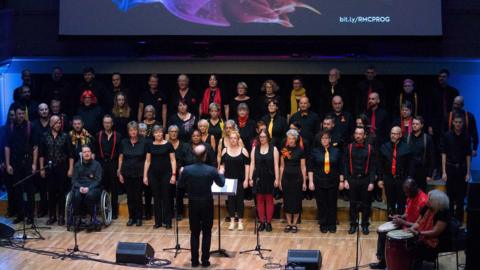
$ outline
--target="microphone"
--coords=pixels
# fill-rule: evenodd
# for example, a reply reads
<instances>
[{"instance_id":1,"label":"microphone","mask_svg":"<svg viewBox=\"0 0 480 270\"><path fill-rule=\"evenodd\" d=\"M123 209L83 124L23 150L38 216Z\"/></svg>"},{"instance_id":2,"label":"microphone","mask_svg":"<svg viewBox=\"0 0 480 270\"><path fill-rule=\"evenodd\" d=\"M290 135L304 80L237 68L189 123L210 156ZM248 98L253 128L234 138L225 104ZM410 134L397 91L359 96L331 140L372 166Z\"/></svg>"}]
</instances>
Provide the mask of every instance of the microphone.
<instances>
[{"instance_id":1,"label":"microphone","mask_svg":"<svg viewBox=\"0 0 480 270\"><path fill-rule=\"evenodd\" d=\"M48 161L48 163L46 167L47 168L53 168L53 163L50 159L50 161Z\"/></svg>"}]
</instances>

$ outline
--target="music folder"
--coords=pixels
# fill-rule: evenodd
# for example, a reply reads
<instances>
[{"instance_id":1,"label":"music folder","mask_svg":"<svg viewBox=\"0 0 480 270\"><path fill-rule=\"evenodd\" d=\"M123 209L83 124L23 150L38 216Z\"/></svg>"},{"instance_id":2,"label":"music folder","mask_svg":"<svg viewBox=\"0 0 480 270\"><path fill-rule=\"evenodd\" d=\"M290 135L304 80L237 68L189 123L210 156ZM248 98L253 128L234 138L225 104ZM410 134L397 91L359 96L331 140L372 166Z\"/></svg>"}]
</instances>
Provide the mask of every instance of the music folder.
<instances>
[{"instance_id":1,"label":"music folder","mask_svg":"<svg viewBox=\"0 0 480 270\"><path fill-rule=\"evenodd\" d=\"M231 195L236 195L237 186L238 182L237 179L226 178L225 181L225 185L222 187L220 187L214 182L211 187L212 194L217 195L228 195L233 196Z\"/></svg>"}]
</instances>

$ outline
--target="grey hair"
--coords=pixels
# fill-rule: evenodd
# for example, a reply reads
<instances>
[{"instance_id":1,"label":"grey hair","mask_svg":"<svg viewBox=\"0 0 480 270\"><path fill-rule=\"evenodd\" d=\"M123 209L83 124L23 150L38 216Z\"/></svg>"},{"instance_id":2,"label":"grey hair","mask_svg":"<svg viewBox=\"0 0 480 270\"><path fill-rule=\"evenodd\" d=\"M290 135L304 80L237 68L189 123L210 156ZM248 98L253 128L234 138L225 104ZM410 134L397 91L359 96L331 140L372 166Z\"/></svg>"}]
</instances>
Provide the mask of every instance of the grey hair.
<instances>
[{"instance_id":1,"label":"grey hair","mask_svg":"<svg viewBox=\"0 0 480 270\"><path fill-rule=\"evenodd\" d=\"M138 130L139 128L139 126L137 122L133 121L132 121L128 123L127 126L127 130L134 129Z\"/></svg>"},{"instance_id":2,"label":"grey hair","mask_svg":"<svg viewBox=\"0 0 480 270\"><path fill-rule=\"evenodd\" d=\"M230 119L231 120L227 120L225 123L225 126L230 125L234 127L234 130L238 131L238 127L234 120Z\"/></svg>"},{"instance_id":3,"label":"grey hair","mask_svg":"<svg viewBox=\"0 0 480 270\"><path fill-rule=\"evenodd\" d=\"M209 107L209 111L214 109L218 111L220 110L220 106L216 103L212 102L213 103L210 103Z\"/></svg>"},{"instance_id":4,"label":"grey hair","mask_svg":"<svg viewBox=\"0 0 480 270\"><path fill-rule=\"evenodd\" d=\"M201 126L199 125L206 124L207 128L209 127L209 124L207 120L205 119L201 119L197 124L198 128L199 127Z\"/></svg>"},{"instance_id":5,"label":"grey hair","mask_svg":"<svg viewBox=\"0 0 480 270\"><path fill-rule=\"evenodd\" d=\"M300 136L298 131L294 129L291 129L286 132L286 136L291 136L295 138L297 140L299 137Z\"/></svg>"},{"instance_id":6,"label":"grey hair","mask_svg":"<svg viewBox=\"0 0 480 270\"><path fill-rule=\"evenodd\" d=\"M249 112L249 108L247 104L242 102L243 103L240 103L237 107L237 111L243 110L247 110L245 111Z\"/></svg>"},{"instance_id":7,"label":"grey hair","mask_svg":"<svg viewBox=\"0 0 480 270\"><path fill-rule=\"evenodd\" d=\"M435 212L438 212L444 210L448 210L449 208L449 199L447 195L443 192L439 190L434 189L428 193L429 201L431 208L435 210Z\"/></svg>"},{"instance_id":8,"label":"grey hair","mask_svg":"<svg viewBox=\"0 0 480 270\"><path fill-rule=\"evenodd\" d=\"M153 114L153 118L155 118L156 112L155 107L152 105L147 105L144 109L144 116L147 110L152 110Z\"/></svg>"},{"instance_id":9,"label":"grey hair","mask_svg":"<svg viewBox=\"0 0 480 270\"><path fill-rule=\"evenodd\" d=\"M247 92L248 89L248 85L244 82L242 81L237 83L237 87L241 87L244 88Z\"/></svg>"},{"instance_id":10,"label":"grey hair","mask_svg":"<svg viewBox=\"0 0 480 270\"><path fill-rule=\"evenodd\" d=\"M185 74L180 74L177 79L177 81L183 78L184 80L185 78L185 80L188 85L189 81L189 77Z\"/></svg>"},{"instance_id":11,"label":"grey hair","mask_svg":"<svg viewBox=\"0 0 480 270\"><path fill-rule=\"evenodd\" d=\"M168 132L170 132L174 129L179 130L179 127L176 125L170 125L168 128Z\"/></svg>"},{"instance_id":12,"label":"grey hair","mask_svg":"<svg viewBox=\"0 0 480 270\"><path fill-rule=\"evenodd\" d=\"M152 130L152 134L160 130L163 134L164 132L163 127L159 125L154 125L153 129Z\"/></svg>"},{"instance_id":13,"label":"grey hair","mask_svg":"<svg viewBox=\"0 0 480 270\"><path fill-rule=\"evenodd\" d=\"M147 129L147 125L144 123L139 123L138 125L138 129L141 130L146 130Z\"/></svg>"}]
</instances>

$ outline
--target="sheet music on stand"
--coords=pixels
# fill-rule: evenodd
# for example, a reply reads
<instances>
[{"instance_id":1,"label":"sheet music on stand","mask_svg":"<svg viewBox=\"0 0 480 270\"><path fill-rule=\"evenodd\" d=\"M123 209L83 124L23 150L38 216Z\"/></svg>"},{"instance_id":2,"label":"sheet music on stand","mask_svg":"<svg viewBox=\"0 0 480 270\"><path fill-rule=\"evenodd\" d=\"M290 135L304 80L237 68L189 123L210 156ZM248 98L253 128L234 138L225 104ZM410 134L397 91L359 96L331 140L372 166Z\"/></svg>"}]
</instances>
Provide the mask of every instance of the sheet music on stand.
<instances>
[{"instance_id":1,"label":"sheet music on stand","mask_svg":"<svg viewBox=\"0 0 480 270\"><path fill-rule=\"evenodd\" d=\"M238 180L236 179L226 178L225 181L225 185L222 187L220 187L214 183L212 184L211 189L213 195L228 195L233 196L231 195L236 195L237 187Z\"/></svg>"}]
</instances>

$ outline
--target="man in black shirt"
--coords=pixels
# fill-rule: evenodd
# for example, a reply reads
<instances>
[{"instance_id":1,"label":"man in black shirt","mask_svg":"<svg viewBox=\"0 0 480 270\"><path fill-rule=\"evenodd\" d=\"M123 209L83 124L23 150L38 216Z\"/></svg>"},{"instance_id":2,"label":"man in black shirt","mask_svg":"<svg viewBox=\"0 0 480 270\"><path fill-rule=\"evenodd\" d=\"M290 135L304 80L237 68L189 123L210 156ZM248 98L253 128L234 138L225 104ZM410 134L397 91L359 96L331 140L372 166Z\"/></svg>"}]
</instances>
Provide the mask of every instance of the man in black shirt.
<instances>
[{"instance_id":1,"label":"man in black shirt","mask_svg":"<svg viewBox=\"0 0 480 270\"><path fill-rule=\"evenodd\" d=\"M115 96L119 93L122 93L126 95L129 100L130 100L130 91L123 84L121 74L117 72L116 72L112 74L111 79L111 85L109 89L107 89L105 93L104 110L107 113L111 113L114 103Z\"/></svg>"},{"instance_id":2,"label":"man in black shirt","mask_svg":"<svg viewBox=\"0 0 480 270\"><path fill-rule=\"evenodd\" d=\"M7 173L5 161L5 147L7 143L7 133L11 125L11 124L15 122L15 111L11 109L8 113L8 117L6 123L0 127L0 147L1 151L0 156L0 171L3 183L4 183L7 191L8 197L8 201L7 212L5 217L9 218L15 216L17 211L16 204L15 206L16 201L14 196L13 181L13 177Z\"/></svg>"},{"instance_id":3,"label":"man in black shirt","mask_svg":"<svg viewBox=\"0 0 480 270\"><path fill-rule=\"evenodd\" d=\"M399 215L403 215L405 208L405 196L402 189L404 181L407 177L412 175L412 165L411 161L412 157L410 147L405 142L401 140L402 136L401 127L395 126L391 129L390 136L390 142L387 142L381 146L380 153L378 183L378 187L385 189L387 201L387 211L390 216Z\"/></svg>"},{"instance_id":4,"label":"man in black shirt","mask_svg":"<svg viewBox=\"0 0 480 270\"><path fill-rule=\"evenodd\" d=\"M65 132L69 132L71 129L71 125L69 117L65 114L61 112L63 111L61 110L62 106L62 102L59 100L53 99L50 103L50 110L52 115L55 115L59 117L60 119L61 127L61 131Z\"/></svg>"},{"instance_id":5,"label":"man in black shirt","mask_svg":"<svg viewBox=\"0 0 480 270\"><path fill-rule=\"evenodd\" d=\"M20 89L19 94L20 95L18 100L11 104L9 110L13 109L13 108L21 106L24 110L26 114L25 115L25 120L29 121L33 121L34 119L38 118L38 102L32 99L31 94L31 90L29 86L25 85Z\"/></svg>"},{"instance_id":6,"label":"man in black shirt","mask_svg":"<svg viewBox=\"0 0 480 270\"><path fill-rule=\"evenodd\" d=\"M368 101L370 94L374 92L378 93L380 99L386 104L385 88L383 82L376 79L377 74L374 65L367 68L365 75L365 79L359 82L357 85L358 92L355 95L356 104L355 105L355 114L357 115L369 108Z\"/></svg>"},{"instance_id":7,"label":"man in black shirt","mask_svg":"<svg viewBox=\"0 0 480 270\"><path fill-rule=\"evenodd\" d=\"M463 222L464 212L464 200L466 193L467 182L470 178L470 165L472 152L470 138L466 134L462 116L457 114L458 115L453 116L453 130L447 131L442 138L440 147L442 156L442 178L447 184L447 193L450 200L450 210L452 215L461 223Z\"/></svg>"},{"instance_id":8,"label":"man in black shirt","mask_svg":"<svg viewBox=\"0 0 480 270\"><path fill-rule=\"evenodd\" d=\"M322 129L323 131L327 131L330 133L331 141L331 145L341 151L343 151L344 146L344 142L343 139L340 134L336 128L335 123L335 118L331 115L327 115L323 120L322 125ZM317 143L318 140L317 139L315 143Z\"/></svg>"},{"instance_id":9,"label":"man in black shirt","mask_svg":"<svg viewBox=\"0 0 480 270\"><path fill-rule=\"evenodd\" d=\"M38 149L34 134L35 130L29 121L25 120L26 114L24 106L15 106L15 123L11 124L7 131L7 142L5 146L5 161L7 173L13 176L14 184L26 177L37 170ZM17 217L13 223L16 224L24 220L27 215L27 224L33 224L34 204L34 185L32 179L28 179L14 188L14 197L16 201L17 209ZM24 202L24 197L23 193L27 193L27 203Z\"/></svg>"},{"instance_id":10,"label":"man in black shirt","mask_svg":"<svg viewBox=\"0 0 480 270\"><path fill-rule=\"evenodd\" d=\"M470 138L472 145L472 157L476 157L479 142L478 131L477 129L475 116L470 112L466 111L464 108L464 96L456 96L453 102L452 111L448 113L447 126L446 130L452 130L453 128L452 123L453 119L453 115L458 114L462 116L464 125L464 130L466 134Z\"/></svg>"},{"instance_id":11,"label":"man in black shirt","mask_svg":"<svg viewBox=\"0 0 480 270\"><path fill-rule=\"evenodd\" d=\"M375 138L375 145L378 146L384 143L388 140L388 130L390 125L390 121L387 113L380 105L381 100L379 94L374 92L369 95L368 100L368 109L366 113L368 118L370 121L370 132Z\"/></svg>"},{"instance_id":12,"label":"man in black shirt","mask_svg":"<svg viewBox=\"0 0 480 270\"><path fill-rule=\"evenodd\" d=\"M113 118L109 115L105 115L103 118L103 128L96 136L97 150L95 151L97 153L97 159L100 163L103 169L102 184L105 189L111 194L112 214L112 219L118 219L118 184L119 182L116 174L118 163L118 156L120 145L122 138L120 134L117 131L113 130Z\"/></svg>"},{"instance_id":13,"label":"man in black shirt","mask_svg":"<svg viewBox=\"0 0 480 270\"><path fill-rule=\"evenodd\" d=\"M71 85L64 78L62 69L59 67L54 67L51 74L51 79L44 83L42 88L41 101L50 104L52 100L60 100L66 106L64 107L69 109L74 107L72 103L73 99L71 95ZM68 113L74 113L72 111Z\"/></svg>"},{"instance_id":14,"label":"man in black shirt","mask_svg":"<svg viewBox=\"0 0 480 270\"><path fill-rule=\"evenodd\" d=\"M85 90L80 99L81 101L81 105L78 110L78 114L82 119L84 124L84 128L91 134L96 134L101 128L101 120L103 116L103 110L98 103L97 97L93 93L91 90Z\"/></svg>"},{"instance_id":15,"label":"man in black shirt","mask_svg":"<svg viewBox=\"0 0 480 270\"><path fill-rule=\"evenodd\" d=\"M104 107L105 95L105 85L97 80L95 78L95 70L91 67L87 67L83 69L83 79L81 83L77 87L77 91L73 99L76 102L72 105L76 106L72 112L75 112L77 108L77 101L80 100L81 95L83 94L85 90L90 90L96 96L98 103L102 107Z\"/></svg>"},{"instance_id":16,"label":"man in black shirt","mask_svg":"<svg viewBox=\"0 0 480 270\"><path fill-rule=\"evenodd\" d=\"M327 112L328 114L332 101L333 97L338 96L344 100L347 106L345 107L350 108L351 104L350 104L348 95L347 90L344 85L340 81L341 76L340 74L340 70L336 68L332 68L329 72L328 79L328 83L324 84L320 90L318 101L319 100L319 104L314 104L318 113L323 117Z\"/></svg>"},{"instance_id":17,"label":"man in black shirt","mask_svg":"<svg viewBox=\"0 0 480 270\"><path fill-rule=\"evenodd\" d=\"M320 128L319 118L318 114L310 110L310 102L308 97L301 97L299 101L299 111L295 113L291 116L289 121L289 125L295 122L299 124L300 128L300 136L310 144L313 143L314 137Z\"/></svg>"},{"instance_id":18,"label":"man in black shirt","mask_svg":"<svg viewBox=\"0 0 480 270\"><path fill-rule=\"evenodd\" d=\"M420 188L426 193L427 183L432 181L432 177L434 164L434 146L433 141L430 135L426 134L423 130L424 124L424 118L421 116L415 116L412 122L412 134L406 138L407 145L409 144L412 152L413 172L413 177Z\"/></svg>"},{"instance_id":19,"label":"man in black shirt","mask_svg":"<svg viewBox=\"0 0 480 270\"><path fill-rule=\"evenodd\" d=\"M394 105L394 110L392 114L393 118L400 117L402 105L407 101L411 103L412 116L425 115L425 109L424 111L425 104L422 95L416 90L415 85L413 80L409 79L405 79L403 82L403 88L400 94L397 95Z\"/></svg>"},{"instance_id":20,"label":"man in black shirt","mask_svg":"<svg viewBox=\"0 0 480 270\"><path fill-rule=\"evenodd\" d=\"M366 143L366 131L364 127L356 127L354 133L354 142L348 145L345 150L345 157L344 161L346 169L345 170L345 179L342 183L345 189L349 190L350 204L350 228L348 232L350 234L354 234L358 228L357 217L360 210L362 211L362 231L365 235L369 234L369 220L370 216L372 199L372 192L374 188L375 176L374 147L371 145Z\"/></svg>"},{"instance_id":21,"label":"man in black shirt","mask_svg":"<svg viewBox=\"0 0 480 270\"><path fill-rule=\"evenodd\" d=\"M185 189L189 196L189 219L191 234L191 259L192 267L199 267L199 242L200 230L202 233L202 255L201 259L203 268L210 265L209 259L210 255L211 231L213 224L213 198L211 188L214 181L218 186L223 187L225 183L224 173L221 169L218 173L215 168L208 165L204 164L206 158L207 150L204 145L198 145L193 151L196 158L196 163L188 166L184 167L177 184L178 188Z\"/></svg>"},{"instance_id":22,"label":"man in black shirt","mask_svg":"<svg viewBox=\"0 0 480 270\"><path fill-rule=\"evenodd\" d=\"M91 149L89 146L82 146L82 160L76 163L73 170L72 185L72 199L74 215L78 216L82 214L82 208L86 207L86 211L90 216L89 221L93 221L94 215L94 207L99 202L102 189L101 190L102 168L100 163L93 159ZM91 228L97 225L92 222L88 223L87 224Z\"/></svg>"},{"instance_id":23,"label":"man in black shirt","mask_svg":"<svg viewBox=\"0 0 480 270\"><path fill-rule=\"evenodd\" d=\"M190 112L197 116L198 116L200 100L197 93L193 90L189 88L189 80L188 75L182 74L178 76L177 83L178 89L172 93L169 97L168 102L168 114L170 115L177 114L179 101L182 100L186 103Z\"/></svg>"},{"instance_id":24,"label":"man in black shirt","mask_svg":"<svg viewBox=\"0 0 480 270\"><path fill-rule=\"evenodd\" d=\"M14 102L16 102L20 100L22 95L22 93L24 86L28 87L30 90L32 94L34 99L35 99L39 98L39 94L34 84L32 76L31 71L27 69L23 69L21 73L22 85L16 88L13 93L13 98Z\"/></svg>"},{"instance_id":25,"label":"man in black shirt","mask_svg":"<svg viewBox=\"0 0 480 270\"><path fill-rule=\"evenodd\" d=\"M351 136L353 132L354 124L354 120L352 116L349 112L344 110L344 106L343 97L337 95L332 98L331 106L333 111L328 114L334 117L335 129L341 138L344 143L347 143L351 141Z\"/></svg>"},{"instance_id":26,"label":"man in black shirt","mask_svg":"<svg viewBox=\"0 0 480 270\"><path fill-rule=\"evenodd\" d=\"M148 81L149 89L143 93L140 99L138 110L137 118L139 122L142 122L144 115L144 110L148 105L152 105L155 109L156 121L162 121L162 125L165 126L167 122L167 98L164 92L158 89L159 84L159 80L157 74L151 74Z\"/></svg>"},{"instance_id":27,"label":"man in black shirt","mask_svg":"<svg viewBox=\"0 0 480 270\"><path fill-rule=\"evenodd\" d=\"M70 140L72 145L72 155L76 163L80 159L82 146L86 145L90 146L90 149L94 149L95 143L95 139L87 130L83 128L83 119L79 116L74 116L72 121L72 125L73 129L69 133ZM71 177L71 175L68 176Z\"/></svg>"},{"instance_id":28,"label":"man in black shirt","mask_svg":"<svg viewBox=\"0 0 480 270\"><path fill-rule=\"evenodd\" d=\"M46 185L48 192L48 198L49 220L47 221L47 225L51 225L57 221L57 206L58 208L58 225L61 226L65 224L64 214L65 210L65 196L68 185L67 178L68 171L72 172L73 166L72 147L69 136L65 133L61 131L61 124L59 116L52 116L50 119L50 131L45 132L41 138L39 146L39 153L40 175L42 179L46 179ZM51 167L46 172L45 167L47 164L51 164Z\"/></svg>"},{"instance_id":29,"label":"man in black shirt","mask_svg":"<svg viewBox=\"0 0 480 270\"><path fill-rule=\"evenodd\" d=\"M40 143L44 133L50 130L50 118L48 105L42 102L38 107L38 112L39 118L32 121L32 124L35 128L36 132L35 136L35 140ZM43 181L41 181L40 177L36 176L35 178L35 186L40 195L40 201L39 208L37 213L38 217L43 217L47 212L47 188Z\"/></svg>"}]
</instances>

